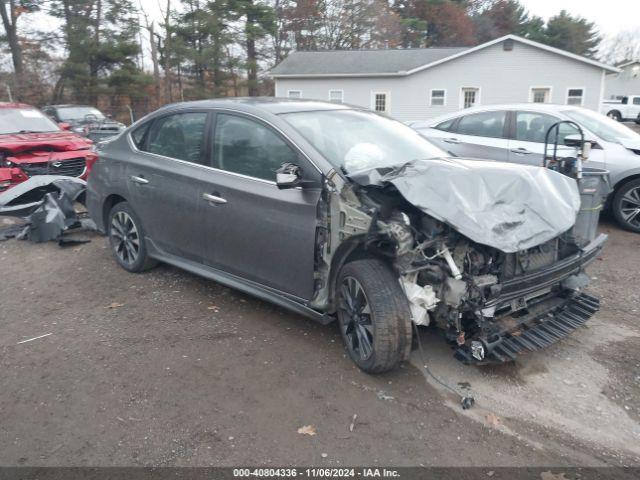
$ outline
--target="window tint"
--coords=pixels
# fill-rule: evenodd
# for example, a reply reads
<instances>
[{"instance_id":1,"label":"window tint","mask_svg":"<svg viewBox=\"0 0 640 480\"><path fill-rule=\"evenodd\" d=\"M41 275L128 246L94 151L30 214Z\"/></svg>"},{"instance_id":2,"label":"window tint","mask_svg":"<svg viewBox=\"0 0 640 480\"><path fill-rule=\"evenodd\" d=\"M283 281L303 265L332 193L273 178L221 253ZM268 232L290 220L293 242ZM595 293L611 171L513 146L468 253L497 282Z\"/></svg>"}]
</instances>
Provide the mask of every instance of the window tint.
<instances>
[{"instance_id":1,"label":"window tint","mask_svg":"<svg viewBox=\"0 0 640 480\"><path fill-rule=\"evenodd\" d=\"M504 128L506 116L506 111L493 111L491 112L483 112L469 115L462 117L458 125L457 133L462 134L487 137L500 138L504 137Z\"/></svg>"},{"instance_id":2,"label":"window tint","mask_svg":"<svg viewBox=\"0 0 640 480\"><path fill-rule=\"evenodd\" d=\"M559 119L550 115L533 112L516 112L516 140L541 143L545 143L545 137L548 130L551 126L559 121ZM576 134L577 130L569 124L562 124L560 127L560 134L561 144L566 136ZM549 140L552 141L556 137L554 132Z\"/></svg>"},{"instance_id":3,"label":"window tint","mask_svg":"<svg viewBox=\"0 0 640 480\"><path fill-rule=\"evenodd\" d=\"M437 129L445 131L451 132L455 131L453 127L457 118L453 118L455 119L450 119L440 123L434 127Z\"/></svg>"},{"instance_id":4,"label":"window tint","mask_svg":"<svg viewBox=\"0 0 640 480\"><path fill-rule=\"evenodd\" d=\"M207 113L201 112L193 113L183 113L166 116L155 120L150 128L145 151L164 156L196 163L204 163L202 154Z\"/></svg>"},{"instance_id":5,"label":"window tint","mask_svg":"<svg viewBox=\"0 0 640 480\"><path fill-rule=\"evenodd\" d=\"M146 134L149 129L149 127L152 122L146 122L146 123L134 130L131 134L131 138L134 144L139 150L143 150L143 146Z\"/></svg>"},{"instance_id":6,"label":"window tint","mask_svg":"<svg viewBox=\"0 0 640 480\"><path fill-rule=\"evenodd\" d=\"M298 156L290 146L276 133L260 123L241 117L223 114L218 114L214 138L214 166L220 169L266 180L275 181L277 169L285 162L299 163Z\"/></svg>"}]
</instances>

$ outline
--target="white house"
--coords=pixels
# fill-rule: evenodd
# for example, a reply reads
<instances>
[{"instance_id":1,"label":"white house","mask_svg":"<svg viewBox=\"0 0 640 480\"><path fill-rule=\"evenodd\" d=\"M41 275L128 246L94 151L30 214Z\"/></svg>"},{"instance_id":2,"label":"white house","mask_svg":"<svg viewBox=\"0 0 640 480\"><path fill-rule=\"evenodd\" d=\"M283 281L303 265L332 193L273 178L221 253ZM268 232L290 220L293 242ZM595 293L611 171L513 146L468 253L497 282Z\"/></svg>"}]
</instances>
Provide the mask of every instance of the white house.
<instances>
[{"instance_id":1,"label":"white house","mask_svg":"<svg viewBox=\"0 0 640 480\"><path fill-rule=\"evenodd\" d=\"M625 96L636 95L640 95L640 61L631 61L618 65L619 73L607 74L604 99L614 99Z\"/></svg>"},{"instance_id":2,"label":"white house","mask_svg":"<svg viewBox=\"0 0 640 480\"><path fill-rule=\"evenodd\" d=\"M421 120L474 105L525 102L542 102L579 105L598 110L604 94L606 73L619 73L619 69L597 61L513 35L508 35L474 47L413 49L293 52L270 72L275 81L275 95L279 97L314 99L348 103L384 112L402 121Z\"/></svg>"}]
</instances>

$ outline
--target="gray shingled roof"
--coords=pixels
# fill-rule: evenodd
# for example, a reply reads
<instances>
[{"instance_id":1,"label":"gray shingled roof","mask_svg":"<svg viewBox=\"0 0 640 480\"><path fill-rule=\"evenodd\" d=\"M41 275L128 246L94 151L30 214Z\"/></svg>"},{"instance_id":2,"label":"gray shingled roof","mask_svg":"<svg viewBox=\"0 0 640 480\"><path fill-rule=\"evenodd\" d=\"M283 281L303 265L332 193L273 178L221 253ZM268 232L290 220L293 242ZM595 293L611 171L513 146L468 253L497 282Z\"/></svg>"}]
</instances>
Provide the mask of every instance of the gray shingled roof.
<instances>
[{"instance_id":1,"label":"gray shingled roof","mask_svg":"<svg viewBox=\"0 0 640 480\"><path fill-rule=\"evenodd\" d=\"M468 49L466 48L428 48L426 49L419 49L355 50L317 51L303 51L293 52L284 60L271 70L271 75L275 77L286 75L348 75L359 74L363 75L380 74L399 74L451 56Z\"/></svg>"}]
</instances>

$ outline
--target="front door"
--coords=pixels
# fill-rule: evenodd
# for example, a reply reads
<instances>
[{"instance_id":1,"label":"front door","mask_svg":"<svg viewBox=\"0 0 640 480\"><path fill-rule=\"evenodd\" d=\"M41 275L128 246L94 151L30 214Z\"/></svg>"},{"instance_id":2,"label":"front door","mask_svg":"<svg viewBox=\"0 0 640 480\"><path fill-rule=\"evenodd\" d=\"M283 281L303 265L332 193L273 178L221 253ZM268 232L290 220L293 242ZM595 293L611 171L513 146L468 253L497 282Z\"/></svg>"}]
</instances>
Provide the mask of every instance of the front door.
<instances>
[{"instance_id":1,"label":"front door","mask_svg":"<svg viewBox=\"0 0 640 480\"><path fill-rule=\"evenodd\" d=\"M561 119L550 115L538 112L522 111L517 111L515 114L515 126L514 137L509 144L509 161L513 163L517 163L529 165L541 166L543 162L545 140L546 134L549 128ZM564 157L575 156L576 152L575 148L564 146L564 136L577 134L577 130L569 124L564 124L560 126L559 138L558 157ZM552 134L549 139L552 143L556 134ZM549 146L548 154L552 154L552 146Z\"/></svg>"},{"instance_id":2,"label":"front door","mask_svg":"<svg viewBox=\"0 0 640 480\"><path fill-rule=\"evenodd\" d=\"M212 164L216 169L210 176L201 201L203 212L202 218L206 225L205 239L206 247L205 262L214 267L302 299L311 299L314 289L314 258L317 223L317 207L321 192L320 187L308 188L278 189L275 183L277 169L286 161L300 166L306 178L320 180L319 173L278 132L260 121L239 114L217 113L212 145Z\"/></svg>"}]
</instances>

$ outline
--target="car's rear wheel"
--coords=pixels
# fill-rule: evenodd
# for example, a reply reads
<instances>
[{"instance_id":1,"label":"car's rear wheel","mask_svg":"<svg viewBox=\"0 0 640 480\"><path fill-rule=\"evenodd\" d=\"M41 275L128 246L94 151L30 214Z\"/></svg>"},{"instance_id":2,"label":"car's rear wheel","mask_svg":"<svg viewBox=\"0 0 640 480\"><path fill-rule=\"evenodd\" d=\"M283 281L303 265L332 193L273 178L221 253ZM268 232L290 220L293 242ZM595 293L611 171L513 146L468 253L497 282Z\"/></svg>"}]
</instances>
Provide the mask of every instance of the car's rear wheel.
<instances>
[{"instance_id":1,"label":"car's rear wheel","mask_svg":"<svg viewBox=\"0 0 640 480\"><path fill-rule=\"evenodd\" d=\"M108 227L107 232L113 256L120 265L125 269L131 272L140 272L150 269L156 265L158 261L148 257L146 244L144 238L144 232L141 221L127 202L122 202L115 205L111 210L108 217Z\"/></svg>"},{"instance_id":2,"label":"car's rear wheel","mask_svg":"<svg viewBox=\"0 0 640 480\"><path fill-rule=\"evenodd\" d=\"M620 226L628 230L635 232L640 233L640 178L626 183L617 190L612 203L612 209L615 217Z\"/></svg>"},{"instance_id":3,"label":"car's rear wheel","mask_svg":"<svg viewBox=\"0 0 640 480\"><path fill-rule=\"evenodd\" d=\"M341 269L337 286L337 314L341 333L349 355L359 368L370 373L382 373L398 367L401 362L408 359L411 349L411 315L407 299L401 288L396 274L384 262L374 259L366 259L348 263Z\"/></svg>"},{"instance_id":4,"label":"car's rear wheel","mask_svg":"<svg viewBox=\"0 0 640 480\"><path fill-rule=\"evenodd\" d=\"M607 115L608 117L613 119L617 121L621 121L622 118L621 113L615 110L613 110L607 113Z\"/></svg>"}]
</instances>

